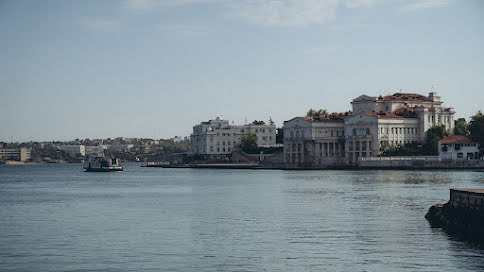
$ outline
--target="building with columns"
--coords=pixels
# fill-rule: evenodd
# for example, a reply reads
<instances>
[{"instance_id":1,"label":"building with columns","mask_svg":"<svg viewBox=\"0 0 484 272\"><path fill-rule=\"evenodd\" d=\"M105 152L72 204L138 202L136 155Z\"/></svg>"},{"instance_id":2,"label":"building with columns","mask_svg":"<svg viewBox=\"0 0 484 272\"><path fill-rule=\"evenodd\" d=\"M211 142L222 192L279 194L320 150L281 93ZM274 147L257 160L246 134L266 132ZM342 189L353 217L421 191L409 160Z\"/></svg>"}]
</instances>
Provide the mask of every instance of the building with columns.
<instances>
[{"instance_id":1,"label":"building with columns","mask_svg":"<svg viewBox=\"0 0 484 272\"><path fill-rule=\"evenodd\" d=\"M284 121L284 157L287 166L317 166L338 165L344 163L345 152L344 119L347 115L342 114L336 116L314 117L296 117L288 121Z\"/></svg>"},{"instance_id":2,"label":"building with columns","mask_svg":"<svg viewBox=\"0 0 484 272\"><path fill-rule=\"evenodd\" d=\"M314 118L304 117L296 117L284 123L284 146L285 160L288 165L312 166L338 164L355 164L360 157L375 157L380 155L386 148L400 146L414 142L424 142L426 131L433 126L443 125L449 132L454 130L454 108L445 108L440 98L434 91L427 96L410 93L396 93L392 95L375 97L364 95L359 96L351 102L353 111L337 116L323 116ZM330 150L336 146L339 148L343 147L344 152L328 152L335 157L325 157L325 142ZM338 126L342 126L337 130L342 130L339 135L328 136L323 131L336 131ZM304 137L300 134L299 138L291 138L292 133L300 132L305 131ZM317 149L320 142L322 149ZM323 135L319 134L321 129ZM340 137L335 139L330 137Z\"/></svg>"},{"instance_id":3,"label":"building with columns","mask_svg":"<svg viewBox=\"0 0 484 272\"><path fill-rule=\"evenodd\" d=\"M191 145L191 153L204 156L207 159L226 159L228 155L232 153L240 144L243 136L251 134L255 134L257 137L257 142L258 146L265 147L276 146L276 129L275 125L258 125L252 124L240 125L230 124L228 120L224 120L218 117L216 119L201 123L193 127L193 132L190 137Z\"/></svg>"}]
</instances>

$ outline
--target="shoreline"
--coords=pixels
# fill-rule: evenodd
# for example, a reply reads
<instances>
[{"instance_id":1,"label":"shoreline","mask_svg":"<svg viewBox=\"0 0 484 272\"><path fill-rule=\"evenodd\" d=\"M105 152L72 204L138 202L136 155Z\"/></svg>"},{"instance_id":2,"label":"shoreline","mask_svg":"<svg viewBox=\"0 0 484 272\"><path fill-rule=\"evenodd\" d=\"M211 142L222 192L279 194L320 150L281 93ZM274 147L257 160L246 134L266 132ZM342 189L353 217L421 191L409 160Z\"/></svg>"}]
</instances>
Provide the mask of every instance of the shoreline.
<instances>
[{"instance_id":1,"label":"shoreline","mask_svg":"<svg viewBox=\"0 0 484 272\"><path fill-rule=\"evenodd\" d=\"M414 171L423 170L470 170L477 171L481 170L484 171L484 168L480 167L409 167L405 166L397 167L372 167L350 166L344 166L340 165L338 166L316 167L297 167L275 166L262 166L254 164L228 164L219 163L215 164L205 164L183 165L143 165L140 167L168 168L174 169L177 168L209 169L239 169L262 170L331 170L360 170L364 171L371 170L410 170Z\"/></svg>"}]
</instances>

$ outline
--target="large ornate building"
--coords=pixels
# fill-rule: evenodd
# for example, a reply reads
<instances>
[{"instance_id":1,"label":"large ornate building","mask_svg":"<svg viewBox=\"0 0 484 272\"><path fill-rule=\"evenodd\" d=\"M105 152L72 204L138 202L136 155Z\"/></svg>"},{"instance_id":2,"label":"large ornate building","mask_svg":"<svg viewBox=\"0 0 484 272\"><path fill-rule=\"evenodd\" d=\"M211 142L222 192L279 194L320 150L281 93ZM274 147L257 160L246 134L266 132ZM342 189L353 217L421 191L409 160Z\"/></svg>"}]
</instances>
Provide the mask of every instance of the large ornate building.
<instances>
[{"instance_id":1,"label":"large ornate building","mask_svg":"<svg viewBox=\"0 0 484 272\"><path fill-rule=\"evenodd\" d=\"M443 124L449 131L453 131L454 125L454 108L443 108L441 98L434 92L430 92L429 96L407 93L396 93L392 95L374 97L363 95L353 100L352 105L353 111L335 116L328 116L312 118L304 117L296 117L284 123L284 146L285 160L288 165L304 165L309 166L356 163L360 157L376 157L387 147L402 145L413 142L424 142L425 134L430 127ZM333 135L326 133L333 130ZM300 134L299 138L291 135ZM339 151L340 147L345 151ZM336 130L339 134L334 134Z\"/></svg>"},{"instance_id":2,"label":"large ornate building","mask_svg":"<svg viewBox=\"0 0 484 272\"><path fill-rule=\"evenodd\" d=\"M223 120L218 117L216 119L201 123L193 127L193 132L190 137L191 143L191 152L194 154L202 155L208 159L224 159L235 150L233 149L239 145L240 145L242 137L249 134L255 134L257 137L257 142L258 146L266 147L276 145L276 127L273 125L257 125L253 124L239 125L230 124L228 120Z\"/></svg>"}]
</instances>

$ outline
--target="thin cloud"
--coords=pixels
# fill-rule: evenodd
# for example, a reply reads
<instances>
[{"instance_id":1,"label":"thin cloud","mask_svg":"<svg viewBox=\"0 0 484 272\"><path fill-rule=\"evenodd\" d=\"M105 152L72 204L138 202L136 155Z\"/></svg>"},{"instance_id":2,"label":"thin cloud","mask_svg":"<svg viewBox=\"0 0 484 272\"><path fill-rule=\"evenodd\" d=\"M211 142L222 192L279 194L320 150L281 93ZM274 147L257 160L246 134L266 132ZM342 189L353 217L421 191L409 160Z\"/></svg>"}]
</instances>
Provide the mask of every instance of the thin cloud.
<instances>
[{"instance_id":1,"label":"thin cloud","mask_svg":"<svg viewBox=\"0 0 484 272\"><path fill-rule=\"evenodd\" d=\"M173 34L186 37L198 37L207 35L209 32L209 28L204 26L190 25L160 25L160 30L166 33Z\"/></svg>"},{"instance_id":2,"label":"thin cloud","mask_svg":"<svg viewBox=\"0 0 484 272\"><path fill-rule=\"evenodd\" d=\"M230 13L233 16L238 17L253 24L276 27L304 27L316 23L322 23L333 18L337 9L339 4L339 0L293 0L283 1L267 0L249 1L241 1L233 2L230 6L232 10Z\"/></svg>"},{"instance_id":3,"label":"thin cloud","mask_svg":"<svg viewBox=\"0 0 484 272\"><path fill-rule=\"evenodd\" d=\"M347 8L353 8L366 7L370 7L379 4L383 3L386 0L346 0L344 3Z\"/></svg>"},{"instance_id":4,"label":"thin cloud","mask_svg":"<svg viewBox=\"0 0 484 272\"><path fill-rule=\"evenodd\" d=\"M116 32L120 30L120 23L118 20L110 19L89 19L84 21L84 25L89 28L97 31Z\"/></svg>"},{"instance_id":5,"label":"thin cloud","mask_svg":"<svg viewBox=\"0 0 484 272\"><path fill-rule=\"evenodd\" d=\"M403 11L414 11L422 9L433 8L441 7L446 6L452 2L449 0L420 0L414 2L410 4L405 5L400 9Z\"/></svg>"},{"instance_id":6,"label":"thin cloud","mask_svg":"<svg viewBox=\"0 0 484 272\"><path fill-rule=\"evenodd\" d=\"M143 12L148 11L160 6L180 6L192 4L199 4L217 2L223 2L223 0L122 0L122 7L129 10L138 11Z\"/></svg>"},{"instance_id":7,"label":"thin cloud","mask_svg":"<svg viewBox=\"0 0 484 272\"><path fill-rule=\"evenodd\" d=\"M123 8L137 11L142 11L149 10L157 6L158 5L158 1L152 0L126 0L122 2L122 6Z\"/></svg>"}]
</instances>

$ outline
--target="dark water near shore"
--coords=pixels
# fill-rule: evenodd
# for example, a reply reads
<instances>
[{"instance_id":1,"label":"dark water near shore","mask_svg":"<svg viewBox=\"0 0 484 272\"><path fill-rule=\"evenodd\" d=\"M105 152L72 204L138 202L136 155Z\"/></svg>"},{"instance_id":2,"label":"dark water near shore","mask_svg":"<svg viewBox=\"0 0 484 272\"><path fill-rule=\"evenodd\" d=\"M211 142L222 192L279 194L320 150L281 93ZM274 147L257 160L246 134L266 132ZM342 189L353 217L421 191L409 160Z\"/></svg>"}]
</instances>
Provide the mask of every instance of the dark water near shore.
<instances>
[{"instance_id":1,"label":"dark water near shore","mask_svg":"<svg viewBox=\"0 0 484 272\"><path fill-rule=\"evenodd\" d=\"M121 173L83 173L79 164L62 165L0 166L0 271L463 271L484 271L484 248L430 227L424 216L430 205L448 201L450 187L484 188L484 172L443 171L276 171L142 168L135 164L125 165L126 171Z\"/></svg>"}]
</instances>

